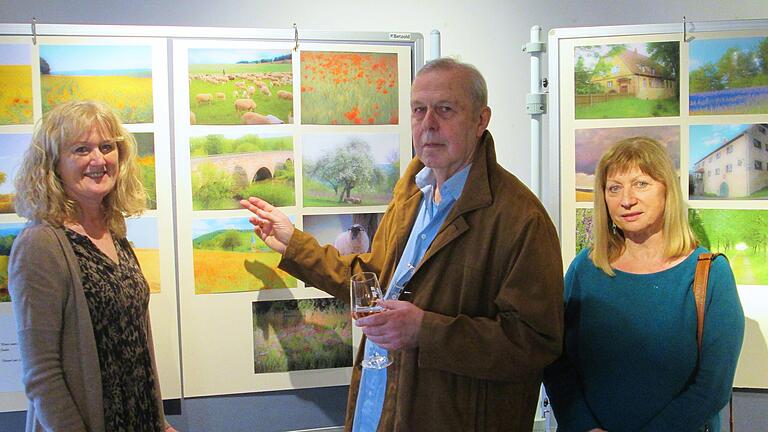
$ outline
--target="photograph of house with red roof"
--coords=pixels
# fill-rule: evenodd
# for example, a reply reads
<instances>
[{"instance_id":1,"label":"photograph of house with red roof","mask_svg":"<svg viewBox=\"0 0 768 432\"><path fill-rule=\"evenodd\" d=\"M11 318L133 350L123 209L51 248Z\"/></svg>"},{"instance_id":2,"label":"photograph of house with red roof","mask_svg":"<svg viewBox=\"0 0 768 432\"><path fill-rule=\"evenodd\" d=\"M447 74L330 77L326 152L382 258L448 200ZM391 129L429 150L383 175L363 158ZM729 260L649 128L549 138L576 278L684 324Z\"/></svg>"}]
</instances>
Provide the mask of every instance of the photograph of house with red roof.
<instances>
[{"instance_id":1,"label":"photograph of house with red roof","mask_svg":"<svg viewBox=\"0 0 768 432\"><path fill-rule=\"evenodd\" d=\"M679 115L679 44L675 42L651 42L639 44L623 44L575 47L575 107L576 119L666 117Z\"/></svg>"}]
</instances>

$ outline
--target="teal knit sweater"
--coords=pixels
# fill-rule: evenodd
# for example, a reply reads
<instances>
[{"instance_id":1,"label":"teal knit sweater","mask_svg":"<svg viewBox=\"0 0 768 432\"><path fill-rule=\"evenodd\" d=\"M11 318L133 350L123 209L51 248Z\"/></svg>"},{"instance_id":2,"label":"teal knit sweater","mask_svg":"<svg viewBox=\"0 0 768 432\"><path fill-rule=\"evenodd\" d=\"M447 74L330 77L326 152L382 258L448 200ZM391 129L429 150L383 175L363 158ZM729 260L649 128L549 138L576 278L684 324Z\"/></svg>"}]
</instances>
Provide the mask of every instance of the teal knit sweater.
<instances>
[{"instance_id":1,"label":"teal knit sweater","mask_svg":"<svg viewBox=\"0 0 768 432\"><path fill-rule=\"evenodd\" d=\"M565 343L563 355L545 371L545 385L561 432L581 432L600 427L610 432L633 431L697 431L707 423L712 431L720 431L719 412L728 401L744 333L744 317L733 274L726 259L719 256L712 265L707 292L702 357L697 371L696 312L692 291L693 278L698 255L707 250L698 247L687 259L672 268L654 274L634 274L618 271L612 278L594 265L585 249L572 261L565 278Z\"/></svg>"}]
</instances>

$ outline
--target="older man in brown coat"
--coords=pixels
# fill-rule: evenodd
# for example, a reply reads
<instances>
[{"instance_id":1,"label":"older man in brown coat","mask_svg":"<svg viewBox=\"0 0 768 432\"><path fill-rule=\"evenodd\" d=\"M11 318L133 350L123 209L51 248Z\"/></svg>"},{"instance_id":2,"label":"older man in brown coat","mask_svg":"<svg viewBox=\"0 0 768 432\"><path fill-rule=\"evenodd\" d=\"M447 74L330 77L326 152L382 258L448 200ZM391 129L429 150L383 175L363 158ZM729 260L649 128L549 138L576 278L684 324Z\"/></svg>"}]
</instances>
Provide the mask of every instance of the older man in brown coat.
<instances>
[{"instance_id":1,"label":"older man in brown coat","mask_svg":"<svg viewBox=\"0 0 768 432\"><path fill-rule=\"evenodd\" d=\"M540 202L521 182L496 162L493 138L486 129L490 119L485 81L475 67L444 58L425 64L414 81L411 96L413 142L416 155L397 184L391 202L375 236L370 253L342 256L331 246L321 247L312 237L293 227L288 218L269 204L255 197L241 203L255 214L251 218L256 233L271 247L284 255L279 267L339 298L349 300L349 277L359 271L376 271L385 287L409 265L408 296L381 302L386 311L356 320L368 340L388 350L394 361L386 370L379 400L364 378L371 369L361 369L362 348L355 361L347 413L347 431L531 431L543 368L558 356L562 342L562 264L556 231ZM432 233L423 220L442 213ZM420 239L427 242L413 260L414 241L418 252Z\"/></svg>"}]
</instances>

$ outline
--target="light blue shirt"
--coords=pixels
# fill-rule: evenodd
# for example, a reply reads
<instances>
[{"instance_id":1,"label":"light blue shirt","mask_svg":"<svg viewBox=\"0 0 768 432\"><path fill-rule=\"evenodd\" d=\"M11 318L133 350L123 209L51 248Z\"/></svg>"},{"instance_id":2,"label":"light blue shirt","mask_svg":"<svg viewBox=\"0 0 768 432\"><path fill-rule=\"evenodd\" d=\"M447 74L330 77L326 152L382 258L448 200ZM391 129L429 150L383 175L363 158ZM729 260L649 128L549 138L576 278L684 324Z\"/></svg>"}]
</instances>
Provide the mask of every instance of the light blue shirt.
<instances>
[{"instance_id":1,"label":"light blue shirt","mask_svg":"<svg viewBox=\"0 0 768 432\"><path fill-rule=\"evenodd\" d=\"M434 200L435 178L432 168L425 167L415 177L415 182L423 194L418 213L403 253L397 266L385 296L387 300L396 299L400 293L393 289L393 285L405 286L412 276L413 271L425 254L453 206L460 196L467 179L471 165L468 165L446 180L440 189L441 201L438 205ZM364 369L362 371L353 424L353 432L375 432L378 426L384 401L387 377L385 369ZM366 339L364 355L369 356L375 351L386 353L384 349Z\"/></svg>"}]
</instances>

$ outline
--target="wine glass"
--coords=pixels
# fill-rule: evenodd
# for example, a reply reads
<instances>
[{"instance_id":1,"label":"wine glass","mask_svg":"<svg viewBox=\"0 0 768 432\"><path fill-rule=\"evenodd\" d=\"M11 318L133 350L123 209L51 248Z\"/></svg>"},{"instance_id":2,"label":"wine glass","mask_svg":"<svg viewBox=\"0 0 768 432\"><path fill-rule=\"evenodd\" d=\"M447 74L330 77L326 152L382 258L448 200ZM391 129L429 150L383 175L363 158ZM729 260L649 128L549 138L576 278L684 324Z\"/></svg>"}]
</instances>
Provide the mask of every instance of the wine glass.
<instances>
[{"instance_id":1,"label":"wine glass","mask_svg":"<svg viewBox=\"0 0 768 432\"><path fill-rule=\"evenodd\" d=\"M362 318L383 311L383 307L376 303L383 298L380 286L376 274L372 272L360 272L352 276L350 280L352 303L352 315L354 319ZM384 349L371 342L370 349L366 349L365 356L361 364L364 368L377 369L384 369L392 363Z\"/></svg>"}]
</instances>

